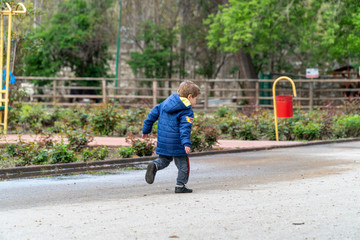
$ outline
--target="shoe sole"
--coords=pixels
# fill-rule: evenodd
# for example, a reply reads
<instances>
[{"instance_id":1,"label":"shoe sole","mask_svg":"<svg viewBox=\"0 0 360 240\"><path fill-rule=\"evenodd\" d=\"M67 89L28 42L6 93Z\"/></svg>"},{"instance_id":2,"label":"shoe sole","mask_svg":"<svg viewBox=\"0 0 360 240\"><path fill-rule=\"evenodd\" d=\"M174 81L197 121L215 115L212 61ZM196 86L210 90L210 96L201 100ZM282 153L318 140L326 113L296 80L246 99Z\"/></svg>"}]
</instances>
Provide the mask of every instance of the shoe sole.
<instances>
[{"instance_id":1,"label":"shoe sole","mask_svg":"<svg viewBox=\"0 0 360 240\"><path fill-rule=\"evenodd\" d=\"M185 192L174 192L177 194L190 193L192 193L192 191L189 191Z\"/></svg>"},{"instance_id":2,"label":"shoe sole","mask_svg":"<svg viewBox=\"0 0 360 240\"><path fill-rule=\"evenodd\" d=\"M147 171L145 177L145 179L148 184L152 184L154 181L155 176L154 172L156 171L156 167L154 163L150 163L147 167Z\"/></svg>"},{"instance_id":3,"label":"shoe sole","mask_svg":"<svg viewBox=\"0 0 360 240\"><path fill-rule=\"evenodd\" d=\"M180 191L176 191L175 189L175 193L192 193L193 192L191 188L191 190L187 189L188 190Z\"/></svg>"}]
</instances>

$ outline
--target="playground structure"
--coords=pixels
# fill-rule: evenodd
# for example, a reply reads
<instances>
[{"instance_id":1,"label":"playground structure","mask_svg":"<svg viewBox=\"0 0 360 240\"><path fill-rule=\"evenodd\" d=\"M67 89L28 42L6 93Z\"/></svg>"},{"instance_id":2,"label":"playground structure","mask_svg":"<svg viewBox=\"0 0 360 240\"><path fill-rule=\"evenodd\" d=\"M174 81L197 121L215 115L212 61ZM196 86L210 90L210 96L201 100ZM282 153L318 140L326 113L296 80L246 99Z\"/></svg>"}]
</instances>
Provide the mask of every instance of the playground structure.
<instances>
[{"instance_id":1,"label":"playground structure","mask_svg":"<svg viewBox=\"0 0 360 240\"><path fill-rule=\"evenodd\" d=\"M5 7L1 9L0 14L0 28L1 34L0 45L0 55L2 56L0 59L0 65L2 70L1 72L5 71L5 88L3 87L4 82L4 78L0 82L0 126L2 126L4 134L6 134L7 130L8 115L9 107L9 88L10 68L11 46L12 20L13 16L27 13L27 9L25 7L21 2L16 5L12 6L8 3L5 3ZM6 62L6 66L3 70L4 46L4 16L8 17L7 37Z\"/></svg>"},{"instance_id":2,"label":"playground structure","mask_svg":"<svg viewBox=\"0 0 360 240\"><path fill-rule=\"evenodd\" d=\"M291 95L282 95L276 96L276 85L280 80L284 79L289 81L292 85L294 97L296 97L296 88L294 83L290 78L282 76L275 80L274 84L273 85L273 97L274 113L275 127L276 137L276 141L279 141L278 132L278 124L277 119L278 117L287 118L292 117L293 114L292 97ZM281 109L280 114L278 113L278 109Z\"/></svg>"}]
</instances>

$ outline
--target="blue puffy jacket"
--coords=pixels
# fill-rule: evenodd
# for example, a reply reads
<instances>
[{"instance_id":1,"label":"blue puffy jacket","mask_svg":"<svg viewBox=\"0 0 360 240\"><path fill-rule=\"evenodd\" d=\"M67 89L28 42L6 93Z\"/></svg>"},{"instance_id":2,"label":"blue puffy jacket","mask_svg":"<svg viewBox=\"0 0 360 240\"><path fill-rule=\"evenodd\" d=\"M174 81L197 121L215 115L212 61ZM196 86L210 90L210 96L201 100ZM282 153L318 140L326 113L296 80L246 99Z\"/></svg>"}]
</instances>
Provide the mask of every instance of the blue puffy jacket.
<instances>
[{"instance_id":1,"label":"blue puffy jacket","mask_svg":"<svg viewBox=\"0 0 360 240\"><path fill-rule=\"evenodd\" d=\"M191 147L190 135L194 116L189 99L184 98L180 98L178 94L175 93L170 96L163 102L152 109L144 122L143 129L143 134L148 134L151 132L153 124L158 120L158 132L156 153L160 155L171 156L182 156L186 155L184 147L187 146Z\"/></svg>"}]
</instances>

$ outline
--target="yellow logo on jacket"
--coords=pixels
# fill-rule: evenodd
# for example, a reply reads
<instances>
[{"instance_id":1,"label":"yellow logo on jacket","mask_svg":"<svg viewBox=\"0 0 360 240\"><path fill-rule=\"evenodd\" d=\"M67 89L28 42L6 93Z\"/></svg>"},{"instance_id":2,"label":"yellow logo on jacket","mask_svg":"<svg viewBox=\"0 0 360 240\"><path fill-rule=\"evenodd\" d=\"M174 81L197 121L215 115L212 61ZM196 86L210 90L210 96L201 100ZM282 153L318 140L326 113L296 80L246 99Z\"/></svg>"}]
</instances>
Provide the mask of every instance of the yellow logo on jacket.
<instances>
[{"instance_id":1,"label":"yellow logo on jacket","mask_svg":"<svg viewBox=\"0 0 360 240\"><path fill-rule=\"evenodd\" d=\"M186 116L187 123L188 122L192 124L193 122L193 118L192 118L188 116Z\"/></svg>"}]
</instances>

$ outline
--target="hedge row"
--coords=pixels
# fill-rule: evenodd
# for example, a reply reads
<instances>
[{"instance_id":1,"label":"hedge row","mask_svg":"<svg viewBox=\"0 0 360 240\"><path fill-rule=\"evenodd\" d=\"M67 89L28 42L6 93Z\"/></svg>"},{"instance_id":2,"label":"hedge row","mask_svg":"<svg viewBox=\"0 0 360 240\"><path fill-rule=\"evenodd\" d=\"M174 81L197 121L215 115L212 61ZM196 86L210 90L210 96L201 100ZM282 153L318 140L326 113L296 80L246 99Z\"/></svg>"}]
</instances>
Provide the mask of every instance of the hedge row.
<instances>
[{"instance_id":1,"label":"hedge row","mask_svg":"<svg viewBox=\"0 0 360 240\"><path fill-rule=\"evenodd\" d=\"M24 105L11 110L9 122L9 132L18 134L25 133L41 134L43 136L37 141L29 143L20 140L16 143L7 145L4 149L0 150L0 168L7 167L30 165L63 163L85 161L102 160L108 157L119 157L146 156L154 154L157 126L153 129L154 137L140 140L142 124L150 109L124 109L116 107L112 104L107 104L96 107L48 108L37 105L33 106ZM221 107L210 114L196 112L191 136L192 146L192 151L200 151L211 150L220 138L248 140L275 140L275 129L273 112L266 110L260 110L245 114L225 107ZM293 118L278 119L279 140L320 140L355 137L360 137L360 116L356 107L350 113L340 109L307 111L295 110ZM111 136L126 136L132 147L120 147L110 154L108 148L91 148L87 145L93 140L93 136ZM55 134L60 135L62 139L58 141L51 140L50 136Z\"/></svg>"},{"instance_id":2,"label":"hedge row","mask_svg":"<svg viewBox=\"0 0 360 240\"><path fill-rule=\"evenodd\" d=\"M57 134L61 133L70 128L75 129L83 129L95 136L115 136L126 137L129 135L140 135L143 122L150 110L145 108L127 109L117 107L113 104L105 104L97 107L82 107L60 108L62 107L49 108L39 105L23 105L10 111L9 124L9 132L14 133ZM212 142L214 137L248 140L275 140L275 134L274 117L272 111L268 110L259 110L246 114L225 107L221 107L212 113L206 114L202 112L195 113L195 118L193 132L199 137L194 139L195 143L201 146L201 141L205 139L205 142ZM321 110L306 111L294 109L294 117L285 119L278 119L279 140L317 140L356 137L360 137L360 116L357 108L348 113L343 109ZM157 131L155 124L153 134Z\"/></svg>"}]
</instances>

